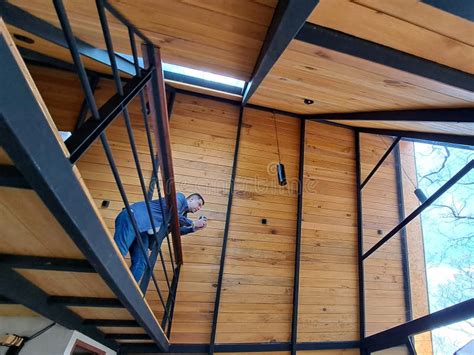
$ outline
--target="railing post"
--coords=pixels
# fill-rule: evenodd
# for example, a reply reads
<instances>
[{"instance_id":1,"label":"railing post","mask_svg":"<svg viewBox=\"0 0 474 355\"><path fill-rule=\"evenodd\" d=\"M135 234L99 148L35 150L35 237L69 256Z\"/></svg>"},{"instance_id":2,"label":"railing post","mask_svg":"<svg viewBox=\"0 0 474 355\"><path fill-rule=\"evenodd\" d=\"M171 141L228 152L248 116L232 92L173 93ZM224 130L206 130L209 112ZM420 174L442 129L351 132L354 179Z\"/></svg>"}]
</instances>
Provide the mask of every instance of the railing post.
<instances>
[{"instance_id":1,"label":"railing post","mask_svg":"<svg viewBox=\"0 0 474 355\"><path fill-rule=\"evenodd\" d=\"M177 213L177 208L176 193L172 160L171 146L169 138L169 124L165 92L165 88L161 58L160 49L148 43L142 44L142 52L144 60L145 68L155 67L151 80L147 85L147 92L150 108L150 116L152 119L152 127L158 147L157 152L158 158L161 163L161 171L164 184L165 195L168 209L171 211L170 228L172 235L174 252L177 265L181 265L183 261L180 236L179 221Z\"/></svg>"}]
</instances>

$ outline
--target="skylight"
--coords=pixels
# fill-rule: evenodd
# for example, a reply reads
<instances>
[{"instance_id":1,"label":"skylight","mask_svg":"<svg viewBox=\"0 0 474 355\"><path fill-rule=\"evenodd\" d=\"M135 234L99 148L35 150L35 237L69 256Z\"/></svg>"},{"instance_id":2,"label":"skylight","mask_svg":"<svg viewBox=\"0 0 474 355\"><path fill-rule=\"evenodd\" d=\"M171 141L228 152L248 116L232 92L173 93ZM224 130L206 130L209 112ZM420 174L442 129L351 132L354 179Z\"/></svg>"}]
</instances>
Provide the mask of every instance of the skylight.
<instances>
[{"instance_id":1,"label":"skylight","mask_svg":"<svg viewBox=\"0 0 474 355\"><path fill-rule=\"evenodd\" d=\"M167 77L166 73L172 73L189 77L197 79L206 80L212 83L219 85L219 84L231 86L231 87L241 89L241 90L233 89L235 90L230 89L230 90L223 89L223 91L227 91L236 93L240 94L245 85L245 81L239 80L234 78L207 72L173 64L163 63L163 70L165 73L165 79L174 80L173 75L168 75L171 77ZM133 61L133 56L125 54L116 52L117 55L131 62ZM139 64L143 69L143 58L138 57ZM208 87L212 88L212 84Z\"/></svg>"},{"instance_id":2,"label":"skylight","mask_svg":"<svg viewBox=\"0 0 474 355\"><path fill-rule=\"evenodd\" d=\"M185 75L206 80L215 82L240 88L243 88L246 82L244 81L229 77L198 70L172 64L163 63L163 70L171 72Z\"/></svg>"}]
</instances>

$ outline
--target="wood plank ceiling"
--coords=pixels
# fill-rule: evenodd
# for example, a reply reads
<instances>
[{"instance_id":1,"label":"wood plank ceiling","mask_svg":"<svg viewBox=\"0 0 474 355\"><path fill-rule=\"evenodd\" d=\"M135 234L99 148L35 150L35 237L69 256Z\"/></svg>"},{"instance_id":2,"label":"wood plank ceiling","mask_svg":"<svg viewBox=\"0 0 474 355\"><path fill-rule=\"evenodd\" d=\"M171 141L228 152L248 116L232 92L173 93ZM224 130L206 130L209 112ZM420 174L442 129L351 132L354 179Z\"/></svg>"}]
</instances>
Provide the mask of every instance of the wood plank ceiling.
<instances>
[{"instance_id":1,"label":"wood plank ceiling","mask_svg":"<svg viewBox=\"0 0 474 355\"><path fill-rule=\"evenodd\" d=\"M474 93L371 62L299 41L293 40L250 100L251 103L303 114L330 113L431 108L464 107L474 107ZM474 73L474 23L414 0L405 0L386 2L371 0L321 0L307 21L377 43L445 65L470 73ZM474 124L393 122L341 121L344 125L463 134L474 134ZM315 100L313 105L304 105L304 98Z\"/></svg>"},{"instance_id":2,"label":"wood plank ceiling","mask_svg":"<svg viewBox=\"0 0 474 355\"><path fill-rule=\"evenodd\" d=\"M295 113L304 114L435 108L474 107L474 93L412 74L299 41L293 40L252 97L250 103ZM245 80L250 79L275 8L277 0L224 1L226 2L187 0L178 1L124 0L111 0L112 4L162 49L164 61ZM388 2L372 0L322 0L306 21L377 43L469 73L474 74L474 23L415 0L403 0ZM93 0L65 2L73 29L77 37L99 48L105 48ZM440 123L342 121L346 125L392 129L461 134L474 134L474 124ZM47 0L10 0L9 2L59 27L53 5ZM109 16L116 52L130 53L126 28ZM56 53L53 47L43 46L40 50L44 53L64 59L64 53ZM314 100L314 105L304 105L305 97Z\"/></svg>"},{"instance_id":3,"label":"wood plank ceiling","mask_svg":"<svg viewBox=\"0 0 474 355\"><path fill-rule=\"evenodd\" d=\"M157 45L161 47L163 59L166 62L246 80L250 78L274 11L277 0L259 0L245 1L231 0L222 2L190 0L183 1L151 0L132 1L128 0L111 0L112 4ZM94 46L105 49L96 8L94 0L64 2L74 32L77 37ZM10 3L58 27L59 23L51 1L47 0L34 0L30 1L10 0ZM108 16L116 52L131 54L127 29L116 21L112 16Z\"/></svg>"}]
</instances>

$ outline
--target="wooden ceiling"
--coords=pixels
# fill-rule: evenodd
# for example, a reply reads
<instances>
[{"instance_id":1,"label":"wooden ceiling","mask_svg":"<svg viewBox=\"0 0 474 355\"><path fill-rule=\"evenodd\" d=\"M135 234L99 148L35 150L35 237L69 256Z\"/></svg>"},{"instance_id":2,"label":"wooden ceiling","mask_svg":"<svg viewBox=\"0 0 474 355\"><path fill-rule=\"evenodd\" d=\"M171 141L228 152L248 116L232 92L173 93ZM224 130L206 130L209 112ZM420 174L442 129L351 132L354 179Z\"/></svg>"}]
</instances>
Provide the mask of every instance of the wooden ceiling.
<instances>
[{"instance_id":1,"label":"wooden ceiling","mask_svg":"<svg viewBox=\"0 0 474 355\"><path fill-rule=\"evenodd\" d=\"M243 80L249 80L273 15L277 0L232 0L220 1L182 0L178 1L160 0L111 0L110 3L156 44L161 47L163 59L166 62L237 78ZM105 48L104 42L94 0L64 1L75 36L98 48ZM51 0L32 0L27 2L20 0L10 0L9 2L58 27L59 23ZM116 21L112 16L108 16L114 43L115 51L131 55L127 29Z\"/></svg>"},{"instance_id":2,"label":"wooden ceiling","mask_svg":"<svg viewBox=\"0 0 474 355\"><path fill-rule=\"evenodd\" d=\"M296 40L293 40L251 98L250 103L300 114L435 108L474 107L474 93L419 76ZM277 0L219 1L182 0L178 1L156 0L110 0L112 4L162 49L164 61L245 80L250 79L276 5ZM472 74L474 73L474 23L415 0L380 1L376 0L322 0L306 21L377 43ZM94 0L64 1L75 36L99 48L105 48ZM387 122L379 123L343 121L347 125L352 125L461 134L474 134L474 124ZM59 27L55 11L50 0L10 0L9 2ZM130 53L126 28L109 16L116 52ZM54 47L39 45L39 50L46 54L64 59L64 53L56 53ZM306 97L315 103L307 106L303 102Z\"/></svg>"}]
</instances>

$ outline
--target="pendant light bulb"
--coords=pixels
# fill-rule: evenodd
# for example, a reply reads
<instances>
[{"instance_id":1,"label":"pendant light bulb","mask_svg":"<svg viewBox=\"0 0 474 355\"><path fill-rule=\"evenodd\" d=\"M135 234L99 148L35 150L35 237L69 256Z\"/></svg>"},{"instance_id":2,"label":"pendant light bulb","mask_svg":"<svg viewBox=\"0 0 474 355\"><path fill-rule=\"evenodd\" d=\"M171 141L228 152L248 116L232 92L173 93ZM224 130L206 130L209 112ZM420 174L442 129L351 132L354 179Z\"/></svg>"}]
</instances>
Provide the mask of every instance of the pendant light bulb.
<instances>
[{"instance_id":1,"label":"pendant light bulb","mask_svg":"<svg viewBox=\"0 0 474 355\"><path fill-rule=\"evenodd\" d=\"M280 186L285 186L287 183L285 169L283 164L279 162L279 163L277 166L278 181Z\"/></svg>"}]
</instances>

